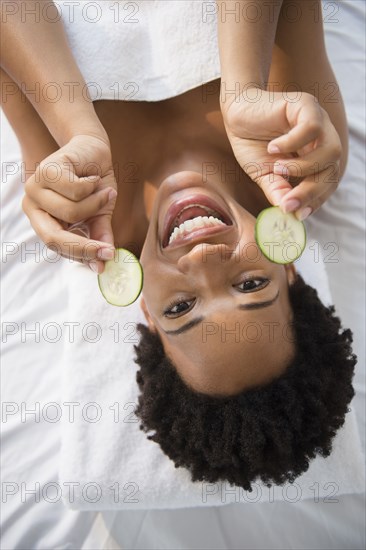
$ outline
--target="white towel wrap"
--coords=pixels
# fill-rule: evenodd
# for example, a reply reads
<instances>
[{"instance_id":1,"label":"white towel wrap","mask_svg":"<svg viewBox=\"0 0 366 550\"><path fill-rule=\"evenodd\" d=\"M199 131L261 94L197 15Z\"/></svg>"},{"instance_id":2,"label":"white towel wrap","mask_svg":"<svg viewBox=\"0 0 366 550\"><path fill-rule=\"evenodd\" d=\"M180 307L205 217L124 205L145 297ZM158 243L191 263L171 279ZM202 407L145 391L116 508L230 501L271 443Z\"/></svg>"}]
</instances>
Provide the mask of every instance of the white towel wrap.
<instances>
[{"instance_id":1,"label":"white towel wrap","mask_svg":"<svg viewBox=\"0 0 366 550\"><path fill-rule=\"evenodd\" d=\"M92 100L105 99L157 101L172 97L219 77L220 71L217 37L217 9L215 1L187 0L106 0L91 1L87 0L70 1L56 0L55 3L58 7L73 54L86 82Z\"/></svg>"}]
</instances>

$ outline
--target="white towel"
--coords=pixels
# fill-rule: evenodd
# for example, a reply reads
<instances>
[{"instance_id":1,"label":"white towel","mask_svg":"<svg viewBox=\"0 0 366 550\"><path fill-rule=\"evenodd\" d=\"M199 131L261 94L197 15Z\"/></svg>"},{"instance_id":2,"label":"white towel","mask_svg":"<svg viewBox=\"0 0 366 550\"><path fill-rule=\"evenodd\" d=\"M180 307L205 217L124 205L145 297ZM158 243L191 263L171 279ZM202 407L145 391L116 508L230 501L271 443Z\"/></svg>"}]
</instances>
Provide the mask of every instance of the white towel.
<instances>
[{"instance_id":1,"label":"white towel","mask_svg":"<svg viewBox=\"0 0 366 550\"><path fill-rule=\"evenodd\" d=\"M98 288L96 275L83 265L65 262L65 274L69 282L69 323L75 323L72 340L66 345L64 357L63 414L62 446L60 480L66 505L81 510L176 508L227 504L233 502L266 502L276 500L295 501L306 498L335 500L339 494L362 492L364 487L363 459L353 411L346 415L346 422L335 438L333 451L327 459L319 457L313 460L308 471L295 481L294 486L274 487L270 490L258 482L251 494L223 483L191 483L189 472L181 468L175 469L173 462L139 428L139 423L133 412L137 403L138 389L135 379L137 367L134 361L133 344L137 342L136 323L145 321L138 302L127 308L114 307L106 303ZM308 241L306 249L296 266L306 281L317 289L324 303L331 304L331 299L324 264L318 260L314 241Z\"/></svg>"},{"instance_id":2,"label":"white towel","mask_svg":"<svg viewBox=\"0 0 366 550\"><path fill-rule=\"evenodd\" d=\"M216 6L215 1L187 0L117 0L102 0L91 2L84 0L74 2L56 0L70 46L77 63L85 80L92 100L108 99L137 101L141 100L156 101L176 96L220 76L220 69L217 38Z\"/></svg>"}]
</instances>

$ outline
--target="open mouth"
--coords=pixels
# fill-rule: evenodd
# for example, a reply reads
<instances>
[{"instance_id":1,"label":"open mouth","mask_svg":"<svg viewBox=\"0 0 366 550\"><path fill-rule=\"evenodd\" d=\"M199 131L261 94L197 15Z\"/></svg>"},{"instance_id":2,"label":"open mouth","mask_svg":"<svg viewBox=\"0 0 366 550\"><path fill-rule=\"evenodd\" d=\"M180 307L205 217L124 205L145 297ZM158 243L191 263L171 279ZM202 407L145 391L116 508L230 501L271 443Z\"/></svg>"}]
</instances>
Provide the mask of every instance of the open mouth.
<instances>
[{"instance_id":1,"label":"open mouth","mask_svg":"<svg viewBox=\"0 0 366 550\"><path fill-rule=\"evenodd\" d=\"M196 238L201 238L227 230L228 226L232 226L233 223L229 215L210 197L203 195L194 195L172 204L168 210L165 217L164 223L162 245L164 248L185 243Z\"/></svg>"}]
</instances>

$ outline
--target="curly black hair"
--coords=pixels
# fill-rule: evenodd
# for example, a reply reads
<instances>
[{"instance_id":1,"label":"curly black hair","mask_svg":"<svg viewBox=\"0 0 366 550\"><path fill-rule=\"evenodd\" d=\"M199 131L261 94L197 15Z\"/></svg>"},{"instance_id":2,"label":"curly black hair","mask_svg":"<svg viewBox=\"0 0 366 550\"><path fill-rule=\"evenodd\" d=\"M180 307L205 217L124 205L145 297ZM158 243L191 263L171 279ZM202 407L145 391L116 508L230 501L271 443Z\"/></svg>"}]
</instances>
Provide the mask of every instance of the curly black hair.
<instances>
[{"instance_id":1,"label":"curly black hair","mask_svg":"<svg viewBox=\"0 0 366 550\"><path fill-rule=\"evenodd\" d=\"M249 389L233 396L215 397L194 391L183 382L172 363L166 355L159 335L151 331L143 324L137 325L142 338L136 348L136 362L140 367L136 376L140 392L136 414L141 420L140 429L150 433L147 438L158 443L165 454L175 463L175 467L185 467L190 471L192 480L212 483L222 480L251 492L251 482L259 478L267 485L290 483L309 468L309 461L317 455L327 457L332 449L332 441L337 431L344 423L349 404L354 395L352 381L357 360L351 349L352 333L349 329L344 330L333 306L326 307L319 298L316 290L304 282L299 274L289 287L289 297L293 312L293 325L296 351L295 356L283 374L264 386Z\"/></svg>"}]
</instances>

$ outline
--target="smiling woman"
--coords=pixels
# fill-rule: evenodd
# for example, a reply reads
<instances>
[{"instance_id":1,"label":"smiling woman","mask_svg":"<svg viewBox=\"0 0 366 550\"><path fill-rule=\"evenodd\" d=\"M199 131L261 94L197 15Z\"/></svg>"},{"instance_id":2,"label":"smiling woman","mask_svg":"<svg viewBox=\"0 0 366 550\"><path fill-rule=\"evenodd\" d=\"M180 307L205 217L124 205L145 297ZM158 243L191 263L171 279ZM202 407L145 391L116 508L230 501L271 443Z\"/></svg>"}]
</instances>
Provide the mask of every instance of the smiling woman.
<instances>
[{"instance_id":1,"label":"smiling woman","mask_svg":"<svg viewBox=\"0 0 366 550\"><path fill-rule=\"evenodd\" d=\"M75 102L63 99L55 105L25 97L22 84L45 83L53 66L52 78L60 82L85 84L60 27L43 25L44 36L15 17L3 27L7 48L2 48L2 78L14 91L3 106L20 140L25 168L31 175L26 182L23 208L44 243L57 243L63 254L86 263L99 274L105 269L104 261L114 257L114 246L129 249L140 258L144 271L142 307L149 327L140 326L141 340L137 348L137 381L141 392L137 413L149 435L176 464L190 470L193 480L225 480L248 489L256 477L273 484L291 480L305 471L315 454L329 455L336 430L342 425L353 393L352 378L356 359L351 350L352 336L298 274L293 264L281 265L270 262L260 251L254 239L255 220L262 209L275 204L303 219L320 206L336 188L347 159L347 131L342 100L325 52L322 25L307 1L297 1L302 7L302 19L292 23L278 1L275 21L263 20L255 24L227 25L219 18L219 31L222 78L220 83L215 75L183 93L160 101L87 101L76 86ZM90 238L67 231L81 220L88 226ZM48 178L47 166L60 167L61 178ZM334 84L334 101L326 102L328 83ZM140 2L154 12L159 2ZM287 85L296 82L297 92L288 92ZM223 93L236 88L236 76L240 84L238 93ZM240 3L218 2L222 9ZM36 145L28 138L37 135Z\"/></svg>"},{"instance_id":2,"label":"smiling woman","mask_svg":"<svg viewBox=\"0 0 366 550\"><path fill-rule=\"evenodd\" d=\"M141 342L136 348L139 369L137 379L141 392L136 413L141 419L143 428L174 462L190 471L193 481L217 482L222 479L251 491L251 483L258 477L267 484L291 482L308 468L310 460L317 455L329 456L335 432L342 424L353 394L352 380L356 358L351 351L352 335L349 330L342 330L340 321L334 314L334 308L323 305L315 290L305 283L292 264L284 265L274 264L262 255L254 239L255 217L237 201L238 197L225 191L218 177L204 184L200 173L180 172L169 177L161 185L156 197L141 258L145 279L143 306L149 329L140 324ZM213 215L213 224L201 223L203 213ZM180 230L175 239L170 239L177 225Z\"/></svg>"},{"instance_id":3,"label":"smiling woman","mask_svg":"<svg viewBox=\"0 0 366 550\"><path fill-rule=\"evenodd\" d=\"M181 172L166 179L161 185L156 197L144 246L141 255L145 281L142 304L151 330L159 333L167 354L174 362L183 378L197 390L207 393L230 394L264 383L282 372L293 353L293 341L291 334L292 315L288 295L288 284L295 280L295 269L292 263L285 267L271 262L262 255L254 239L255 217L235 200L235 196L226 193L219 179L212 177L210 183L202 184L202 175L192 172ZM254 337L247 325L254 321L261 337ZM203 213L210 214L207 225L201 227L201 220L196 221ZM176 224L180 224L178 237L169 241ZM265 369L259 367L268 355L272 358ZM242 355L246 356L246 369L242 367ZM189 227L185 217L192 221Z\"/></svg>"}]
</instances>

